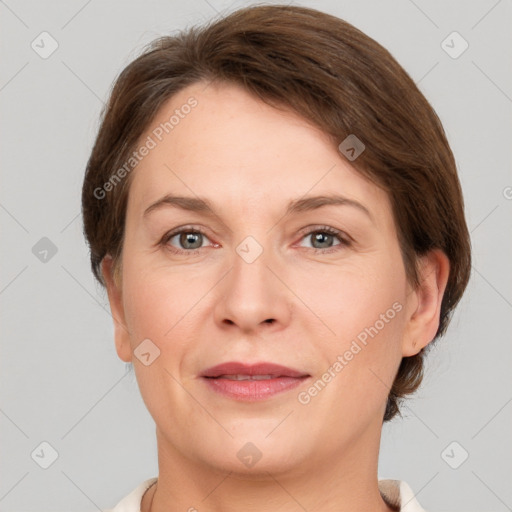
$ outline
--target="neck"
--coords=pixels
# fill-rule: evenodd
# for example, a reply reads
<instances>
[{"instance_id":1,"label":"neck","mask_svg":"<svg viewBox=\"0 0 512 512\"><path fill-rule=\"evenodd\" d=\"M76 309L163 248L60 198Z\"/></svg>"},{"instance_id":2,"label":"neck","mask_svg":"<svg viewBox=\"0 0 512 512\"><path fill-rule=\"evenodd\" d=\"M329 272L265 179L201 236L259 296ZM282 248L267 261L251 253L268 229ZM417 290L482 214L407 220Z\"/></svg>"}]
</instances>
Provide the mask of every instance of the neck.
<instances>
[{"instance_id":1,"label":"neck","mask_svg":"<svg viewBox=\"0 0 512 512\"><path fill-rule=\"evenodd\" d=\"M349 447L344 447L341 454L331 453L330 459L316 460L310 458L292 472L272 473L261 469L248 475L231 471L223 471L187 458L172 446L157 430L159 469L158 482L145 495L141 505L141 512L172 512L176 511L203 512L237 512L241 510L249 512L296 512L300 510L321 510L325 512L390 512L394 509L384 501L378 489L377 471L380 434L370 439L363 437Z\"/></svg>"}]
</instances>

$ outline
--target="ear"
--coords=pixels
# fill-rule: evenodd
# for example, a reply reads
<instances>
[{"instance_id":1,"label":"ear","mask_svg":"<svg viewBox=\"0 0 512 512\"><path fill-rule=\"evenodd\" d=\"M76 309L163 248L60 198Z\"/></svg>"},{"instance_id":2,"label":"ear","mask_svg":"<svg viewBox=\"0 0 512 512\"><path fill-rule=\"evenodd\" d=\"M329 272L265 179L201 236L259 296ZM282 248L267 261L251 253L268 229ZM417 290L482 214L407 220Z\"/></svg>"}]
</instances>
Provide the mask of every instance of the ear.
<instances>
[{"instance_id":1,"label":"ear","mask_svg":"<svg viewBox=\"0 0 512 512\"><path fill-rule=\"evenodd\" d=\"M101 262L101 270L106 286L112 315L114 323L114 332L116 350L120 359L126 362L131 362L132 358L132 352L130 342L129 332L126 326L124 308L122 298L121 282L117 283L113 273L113 261L111 255L106 255Z\"/></svg>"},{"instance_id":2,"label":"ear","mask_svg":"<svg viewBox=\"0 0 512 512\"><path fill-rule=\"evenodd\" d=\"M419 283L416 289L412 290L409 298L408 319L402 345L402 354L404 358L415 355L433 340L439 327L441 306L448 279L450 267L449 260L445 253L436 248L420 258L419 273Z\"/></svg>"}]
</instances>

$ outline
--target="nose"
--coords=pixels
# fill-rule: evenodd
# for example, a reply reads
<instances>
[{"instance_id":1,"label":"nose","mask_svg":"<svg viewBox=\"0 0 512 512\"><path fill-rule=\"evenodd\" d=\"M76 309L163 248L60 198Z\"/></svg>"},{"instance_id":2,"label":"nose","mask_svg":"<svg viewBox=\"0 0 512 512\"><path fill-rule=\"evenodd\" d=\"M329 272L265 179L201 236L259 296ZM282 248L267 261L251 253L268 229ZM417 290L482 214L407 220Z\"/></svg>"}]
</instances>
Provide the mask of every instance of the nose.
<instances>
[{"instance_id":1,"label":"nose","mask_svg":"<svg viewBox=\"0 0 512 512\"><path fill-rule=\"evenodd\" d=\"M219 292L219 298L215 310L215 321L223 328L230 326L235 326L246 333L269 328L271 324L276 329L281 329L290 322L292 304L290 295L280 279L287 281L276 261L272 261L267 251L263 251L254 261L245 259L237 253L234 256L232 268L225 278Z\"/></svg>"}]
</instances>

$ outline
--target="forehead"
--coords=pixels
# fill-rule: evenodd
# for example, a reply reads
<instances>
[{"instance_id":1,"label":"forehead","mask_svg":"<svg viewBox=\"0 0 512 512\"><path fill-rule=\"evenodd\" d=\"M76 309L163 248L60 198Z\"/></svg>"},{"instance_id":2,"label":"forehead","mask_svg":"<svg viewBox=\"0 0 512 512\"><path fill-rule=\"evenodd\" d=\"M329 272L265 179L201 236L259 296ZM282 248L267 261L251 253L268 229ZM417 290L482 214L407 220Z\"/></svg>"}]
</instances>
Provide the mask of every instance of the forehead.
<instances>
[{"instance_id":1,"label":"forehead","mask_svg":"<svg viewBox=\"0 0 512 512\"><path fill-rule=\"evenodd\" d=\"M369 208L389 207L386 193L361 175L339 152L331 139L317 127L293 112L276 109L249 94L237 85L196 83L182 90L163 105L140 140L138 146L150 140L152 147L136 166L130 190L129 208L140 210L166 193L212 198L213 203L236 205L243 211L256 210L263 212L305 195L342 193L345 197L369 204Z\"/></svg>"}]
</instances>

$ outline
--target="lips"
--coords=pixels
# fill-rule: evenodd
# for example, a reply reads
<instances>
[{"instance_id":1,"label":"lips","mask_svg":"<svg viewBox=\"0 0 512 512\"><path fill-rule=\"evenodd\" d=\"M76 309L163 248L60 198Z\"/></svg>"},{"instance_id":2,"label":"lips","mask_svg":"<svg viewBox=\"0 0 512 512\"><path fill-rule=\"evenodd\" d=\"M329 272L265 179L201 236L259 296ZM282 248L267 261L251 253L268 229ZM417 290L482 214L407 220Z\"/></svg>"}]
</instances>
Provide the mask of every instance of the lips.
<instances>
[{"instance_id":1,"label":"lips","mask_svg":"<svg viewBox=\"0 0 512 512\"><path fill-rule=\"evenodd\" d=\"M225 396L236 400L249 401L265 400L279 393L293 389L299 385L311 375L288 367L270 363L245 364L238 362L228 362L210 368L204 371L201 376L210 389Z\"/></svg>"},{"instance_id":2,"label":"lips","mask_svg":"<svg viewBox=\"0 0 512 512\"><path fill-rule=\"evenodd\" d=\"M251 376L269 376L273 378L278 377L292 377L296 378L309 375L306 373L302 372L283 366L271 363L246 364L238 362L228 362L209 368L202 373L202 377L216 378L222 376L244 375Z\"/></svg>"}]
</instances>

